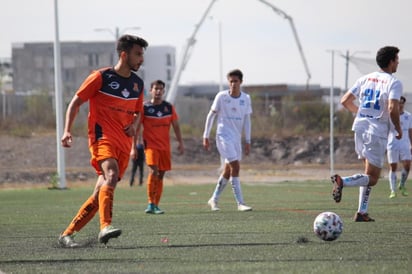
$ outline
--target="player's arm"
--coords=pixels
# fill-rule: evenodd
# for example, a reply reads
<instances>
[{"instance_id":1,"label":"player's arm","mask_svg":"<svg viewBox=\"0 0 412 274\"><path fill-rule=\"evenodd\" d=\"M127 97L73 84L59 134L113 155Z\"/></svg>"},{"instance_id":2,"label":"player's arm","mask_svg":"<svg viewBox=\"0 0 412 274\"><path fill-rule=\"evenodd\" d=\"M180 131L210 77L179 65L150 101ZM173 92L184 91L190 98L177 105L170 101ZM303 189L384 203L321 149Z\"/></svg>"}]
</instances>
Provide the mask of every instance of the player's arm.
<instances>
[{"instance_id":1,"label":"player's arm","mask_svg":"<svg viewBox=\"0 0 412 274\"><path fill-rule=\"evenodd\" d=\"M210 110L208 114L206 119L204 132L203 135L203 146L205 150L209 150L210 149L209 138L211 130L212 127L217 113L215 111L211 110Z\"/></svg>"},{"instance_id":2,"label":"player's arm","mask_svg":"<svg viewBox=\"0 0 412 274\"><path fill-rule=\"evenodd\" d=\"M63 135L61 139L62 146L65 147L70 147L71 145L72 140L71 129L75 119L79 111L80 106L85 102L76 94L77 95L74 95L66 111L65 124Z\"/></svg>"},{"instance_id":3,"label":"player's arm","mask_svg":"<svg viewBox=\"0 0 412 274\"><path fill-rule=\"evenodd\" d=\"M358 107L354 102L356 98L354 94L352 92L348 91L342 96L340 102L346 109L355 114L357 113L358 109Z\"/></svg>"},{"instance_id":4,"label":"player's arm","mask_svg":"<svg viewBox=\"0 0 412 274\"><path fill-rule=\"evenodd\" d=\"M130 155L130 157L135 160L138 158L137 147L137 146L141 140L141 133L142 127L140 122L139 122L135 135L133 136L133 140Z\"/></svg>"},{"instance_id":5,"label":"player's arm","mask_svg":"<svg viewBox=\"0 0 412 274\"><path fill-rule=\"evenodd\" d=\"M389 107L388 105L389 110L390 118L393 124L395 129L397 132L398 133L396 137L397 139L401 139L402 137L402 129L400 123L399 103L399 100L394 99L390 99L389 102Z\"/></svg>"},{"instance_id":6,"label":"player's arm","mask_svg":"<svg viewBox=\"0 0 412 274\"><path fill-rule=\"evenodd\" d=\"M183 143L182 136L179 123L178 120L173 120L172 122L172 126L174 130L176 139L177 139L178 143L178 150L180 154L183 154L184 152L184 148Z\"/></svg>"},{"instance_id":7,"label":"player's arm","mask_svg":"<svg viewBox=\"0 0 412 274\"><path fill-rule=\"evenodd\" d=\"M250 151L251 139L251 119L250 114L246 114L245 117L244 125L245 139L245 155L249 155Z\"/></svg>"},{"instance_id":8,"label":"player's arm","mask_svg":"<svg viewBox=\"0 0 412 274\"><path fill-rule=\"evenodd\" d=\"M409 128L408 132L410 145L410 149L412 152L412 128Z\"/></svg>"}]
</instances>

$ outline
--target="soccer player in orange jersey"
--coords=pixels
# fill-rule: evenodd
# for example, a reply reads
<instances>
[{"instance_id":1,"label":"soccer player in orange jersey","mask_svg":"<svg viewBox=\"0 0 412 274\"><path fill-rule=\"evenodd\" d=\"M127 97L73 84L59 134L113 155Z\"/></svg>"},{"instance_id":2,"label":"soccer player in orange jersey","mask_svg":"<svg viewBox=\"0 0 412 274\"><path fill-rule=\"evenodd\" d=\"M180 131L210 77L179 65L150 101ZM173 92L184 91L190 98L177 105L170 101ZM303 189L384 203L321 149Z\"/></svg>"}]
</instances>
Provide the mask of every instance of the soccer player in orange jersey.
<instances>
[{"instance_id":1,"label":"soccer player in orange jersey","mask_svg":"<svg viewBox=\"0 0 412 274\"><path fill-rule=\"evenodd\" d=\"M138 70L144 61L144 51L149 44L142 38L130 35L122 35L117 42L117 51L120 58L114 67L103 68L92 72L83 83L72 99L67 109L64 132L61 141L63 147L71 147L73 139L71 129L80 107L85 102L89 102L88 128L89 148L91 155L91 164L95 169L98 176L94 191L81 207L69 225L59 237L59 245L72 248L80 245L74 241L74 233L81 230L94 216L98 211L100 218L100 232L98 236L98 241L105 244L112 238L120 236L121 230L111 226L114 191L117 183L122 177L128 165L133 139L139 126L141 113L143 109L143 80L133 72Z\"/></svg>"},{"instance_id":2,"label":"soccer player in orange jersey","mask_svg":"<svg viewBox=\"0 0 412 274\"><path fill-rule=\"evenodd\" d=\"M171 163L170 130L170 126L172 126L178 143L178 150L179 154L184 154L184 148L177 114L173 105L163 99L165 87L165 83L159 79L151 83L150 94L152 100L144 102L144 113L142 117L143 133L143 138L145 149L146 162L149 168L147 183L148 206L145 212L149 214L163 214L164 212L159 208L159 204L163 189L163 180L165 172L171 170Z\"/></svg>"}]
</instances>

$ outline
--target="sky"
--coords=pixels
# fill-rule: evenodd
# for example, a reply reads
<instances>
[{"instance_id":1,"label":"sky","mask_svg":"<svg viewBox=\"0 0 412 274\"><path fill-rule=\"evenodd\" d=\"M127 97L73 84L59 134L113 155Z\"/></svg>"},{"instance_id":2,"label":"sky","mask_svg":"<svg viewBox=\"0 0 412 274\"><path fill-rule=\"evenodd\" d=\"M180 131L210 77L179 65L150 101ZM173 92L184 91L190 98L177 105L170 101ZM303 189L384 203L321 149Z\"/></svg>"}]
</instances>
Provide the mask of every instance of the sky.
<instances>
[{"instance_id":1,"label":"sky","mask_svg":"<svg viewBox=\"0 0 412 274\"><path fill-rule=\"evenodd\" d=\"M239 68L244 72L244 84L288 84L305 85L308 78L300 52L289 21L258 0L216 0L212 6L207 18L197 32L196 41L187 64L181 76L181 84L219 82L230 69ZM402 58L412 59L412 45L410 5L408 0L265 0L292 18L311 77L309 83L329 87L333 83L335 87L345 88L346 65L343 56L348 51L350 56L374 59L377 50L382 46L393 45L400 48L400 63L398 71L402 72ZM189 36L191 37L207 8L211 4L211 0L58 0L59 37L61 41L110 41L115 39L114 31L117 27L121 34L127 33L143 36L152 45L170 45L176 47L178 63ZM54 6L55 0L13 0L2 4L0 20L0 58L11 57L12 45L25 42L53 42L55 37ZM348 86L363 74L351 63L348 70ZM223 65L222 78L220 71L220 60ZM107 29L98 33L97 28ZM218 57L221 48L222 60ZM219 37L219 25L221 32L221 41Z\"/></svg>"}]
</instances>

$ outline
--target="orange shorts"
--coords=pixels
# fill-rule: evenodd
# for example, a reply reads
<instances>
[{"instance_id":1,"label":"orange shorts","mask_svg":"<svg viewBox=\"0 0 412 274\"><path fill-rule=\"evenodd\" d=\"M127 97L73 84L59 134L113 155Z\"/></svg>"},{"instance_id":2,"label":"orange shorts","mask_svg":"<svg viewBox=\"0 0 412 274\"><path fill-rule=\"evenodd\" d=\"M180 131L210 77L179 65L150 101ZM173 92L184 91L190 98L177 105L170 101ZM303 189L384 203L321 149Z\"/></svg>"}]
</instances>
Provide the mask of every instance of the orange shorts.
<instances>
[{"instance_id":1,"label":"orange shorts","mask_svg":"<svg viewBox=\"0 0 412 274\"><path fill-rule=\"evenodd\" d=\"M119 180L122 178L128 166L130 155L130 153L126 153L117 148L113 147L109 141L105 140L99 140L89 147L89 149L91 154L91 158L90 162L96 171L99 176L103 174L101 169L99 163L104 160L110 158L116 159L118 164L119 172Z\"/></svg>"},{"instance_id":2,"label":"orange shorts","mask_svg":"<svg viewBox=\"0 0 412 274\"><path fill-rule=\"evenodd\" d=\"M163 171L167 171L171 170L171 155L170 151L151 149L152 148L147 148L146 150L145 148L145 152L146 162L148 166L153 165L157 166L159 170Z\"/></svg>"}]
</instances>

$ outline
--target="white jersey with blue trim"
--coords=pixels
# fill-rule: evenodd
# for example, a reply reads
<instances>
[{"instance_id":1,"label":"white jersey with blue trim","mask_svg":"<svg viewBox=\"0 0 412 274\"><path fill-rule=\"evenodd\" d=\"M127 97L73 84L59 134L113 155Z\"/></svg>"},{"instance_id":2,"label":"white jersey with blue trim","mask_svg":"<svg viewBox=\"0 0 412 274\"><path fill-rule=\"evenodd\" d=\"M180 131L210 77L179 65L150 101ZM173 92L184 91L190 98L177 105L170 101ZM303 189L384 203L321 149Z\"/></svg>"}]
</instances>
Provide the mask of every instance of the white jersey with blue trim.
<instances>
[{"instance_id":1,"label":"white jersey with blue trim","mask_svg":"<svg viewBox=\"0 0 412 274\"><path fill-rule=\"evenodd\" d=\"M359 99L359 107L352 128L355 131L364 131L380 137L387 138L388 136L390 124L390 118L388 106L390 100L392 99L399 100L403 90L401 82L391 74L384 72L375 72L365 75L358 79L354 85L350 90L351 93Z\"/></svg>"},{"instance_id":2,"label":"white jersey with blue trim","mask_svg":"<svg viewBox=\"0 0 412 274\"><path fill-rule=\"evenodd\" d=\"M241 140L243 125L244 127L245 115L252 113L252 109L250 96L246 93L242 91L238 97L233 97L229 94L229 90L223 90L216 95L211 107L211 110L217 113L217 128L216 135L224 138L227 140L232 141L232 140L237 142Z\"/></svg>"},{"instance_id":3,"label":"white jersey with blue trim","mask_svg":"<svg viewBox=\"0 0 412 274\"><path fill-rule=\"evenodd\" d=\"M411 145L409 135L409 131L412 127L412 115L409 111L404 111L400 116L400 123L402 131L402 138L398 140L396 137L397 133L392 124L388 137L388 143L387 148L390 149L404 149L409 150Z\"/></svg>"}]
</instances>

